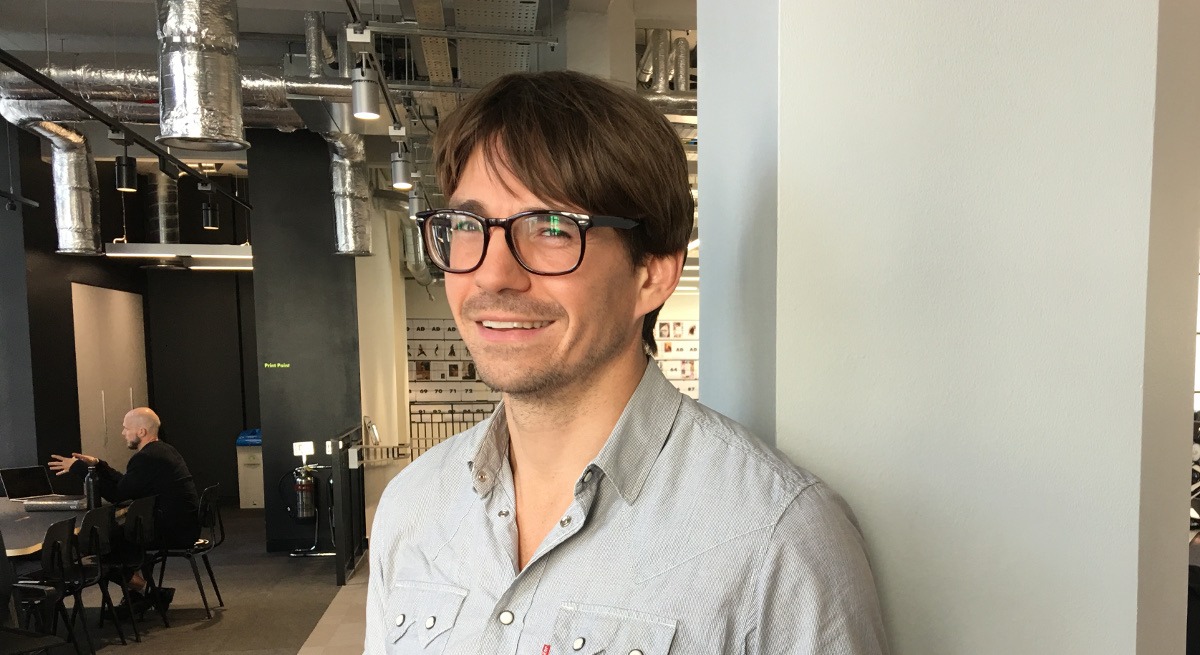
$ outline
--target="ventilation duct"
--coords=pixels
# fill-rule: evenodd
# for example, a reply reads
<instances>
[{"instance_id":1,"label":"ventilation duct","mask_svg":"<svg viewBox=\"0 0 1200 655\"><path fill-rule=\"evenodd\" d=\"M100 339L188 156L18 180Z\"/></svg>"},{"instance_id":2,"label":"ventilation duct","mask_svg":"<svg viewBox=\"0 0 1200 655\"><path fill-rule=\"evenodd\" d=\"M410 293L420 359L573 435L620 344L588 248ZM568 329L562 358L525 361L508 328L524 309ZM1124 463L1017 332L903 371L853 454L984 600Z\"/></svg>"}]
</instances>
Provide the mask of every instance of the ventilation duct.
<instances>
[{"instance_id":1,"label":"ventilation duct","mask_svg":"<svg viewBox=\"0 0 1200 655\"><path fill-rule=\"evenodd\" d=\"M220 151L246 149L249 144L244 138L242 118L241 77L237 55L238 41L238 14L235 0L158 0L158 15L160 106L161 135L156 139L165 145L193 150Z\"/></svg>"},{"instance_id":2,"label":"ventilation duct","mask_svg":"<svg viewBox=\"0 0 1200 655\"><path fill-rule=\"evenodd\" d=\"M332 192L334 202L336 229L336 254L356 256L372 255L371 240L370 196L363 135L342 133L325 133L325 137L329 145L331 156Z\"/></svg>"},{"instance_id":3,"label":"ventilation duct","mask_svg":"<svg viewBox=\"0 0 1200 655\"><path fill-rule=\"evenodd\" d=\"M653 78L651 87L654 92L659 94L668 92L671 72L670 59L671 50L670 31L663 29L655 31L653 44L654 52L654 63Z\"/></svg>"},{"instance_id":4,"label":"ventilation duct","mask_svg":"<svg viewBox=\"0 0 1200 655\"><path fill-rule=\"evenodd\" d=\"M148 241L152 243L179 244L178 183L176 178L157 171L150 179L150 191L147 209L147 225Z\"/></svg>"},{"instance_id":5,"label":"ventilation duct","mask_svg":"<svg viewBox=\"0 0 1200 655\"><path fill-rule=\"evenodd\" d=\"M322 12L311 11L304 14L306 52L309 77L317 78L324 75L325 64L332 63L336 60L333 53L332 47L324 30L324 21Z\"/></svg>"},{"instance_id":6,"label":"ventilation duct","mask_svg":"<svg viewBox=\"0 0 1200 655\"><path fill-rule=\"evenodd\" d=\"M434 283L434 278L425 260L420 230L414 218L422 203L419 189L414 187L406 197L398 192L387 190L375 190L373 195L378 208L393 211L401 214L401 231L406 267L417 283L426 287Z\"/></svg>"},{"instance_id":7,"label":"ventilation duct","mask_svg":"<svg viewBox=\"0 0 1200 655\"><path fill-rule=\"evenodd\" d=\"M58 253L74 255L102 255L98 194L97 171L89 144L82 133L54 122L26 119L26 122L17 124L49 140L52 146L51 159Z\"/></svg>"},{"instance_id":8,"label":"ventilation duct","mask_svg":"<svg viewBox=\"0 0 1200 655\"><path fill-rule=\"evenodd\" d=\"M653 78L658 29L652 29L647 32L646 44L638 66L637 81L641 84L649 84Z\"/></svg>"},{"instance_id":9,"label":"ventilation duct","mask_svg":"<svg viewBox=\"0 0 1200 655\"><path fill-rule=\"evenodd\" d=\"M674 89L677 92L690 91L690 46L687 39L681 37L674 40L672 48Z\"/></svg>"}]
</instances>

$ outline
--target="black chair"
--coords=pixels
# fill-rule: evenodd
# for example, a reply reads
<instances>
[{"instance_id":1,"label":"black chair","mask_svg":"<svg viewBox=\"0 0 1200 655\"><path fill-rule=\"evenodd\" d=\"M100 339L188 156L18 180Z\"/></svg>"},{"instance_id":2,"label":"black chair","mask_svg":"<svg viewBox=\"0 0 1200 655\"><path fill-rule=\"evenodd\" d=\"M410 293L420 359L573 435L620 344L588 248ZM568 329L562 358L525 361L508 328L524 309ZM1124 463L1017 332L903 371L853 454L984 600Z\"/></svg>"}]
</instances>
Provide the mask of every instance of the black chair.
<instances>
[{"instance_id":1,"label":"black chair","mask_svg":"<svg viewBox=\"0 0 1200 655\"><path fill-rule=\"evenodd\" d=\"M0 655L22 655L30 653L47 652L51 648L66 644L66 641L52 634L44 634L20 629L14 605L15 600L33 612L39 607L47 605L55 610L62 599L54 588L41 585L19 582L12 564L6 555L0 553ZM5 550L3 535L0 533L0 551Z\"/></svg>"},{"instance_id":2,"label":"black chair","mask_svg":"<svg viewBox=\"0 0 1200 655\"><path fill-rule=\"evenodd\" d=\"M198 556L204 564L213 587L220 607L225 607L208 557L208 553L224 542L225 534L217 493L220 485L214 485L204 489L200 497L199 506L199 521L201 529L201 536L192 547L184 549L166 549L159 552L157 558L161 565L158 580L158 587L162 588L163 578L168 558L178 557L187 559L191 566L208 618L213 618L196 561Z\"/></svg>"},{"instance_id":3,"label":"black chair","mask_svg":"<svg viewBox=\"0 0 1200 655\"><path fill-rule=\"evenodd\" d=\"M141 570L146 584L147 595L158 612L165 627L169 627L163 600L158 587L154 582L153 569L155 557L147 552L156 538L155 519L157 496L134 500L130 503L124 516L124 527L123 534L125 542L120 560L121 566L126 570L136 569ZM123 574L121 582L126 605L130 610L131 616L135 616L130 598L130 588ZM135 618L133 622L135 639L141 641Z\"/></svg>"},{"instance_id":4,"label":"black chair","mask_svg":"<svg viewBox=\"0 0 1200 655\"><path fill-rule=\"evenodd\" d=\"M106 611L113 620L119 639L123 645L127 643L108 588L111 576L120 569L113 557L113 534L115 529L114 506L106 505L88 511L83 517L78 534L79 550L83 567L83 588L98 586L102 597L98 627L102 627Z\"/></svg>"}]
</instances>

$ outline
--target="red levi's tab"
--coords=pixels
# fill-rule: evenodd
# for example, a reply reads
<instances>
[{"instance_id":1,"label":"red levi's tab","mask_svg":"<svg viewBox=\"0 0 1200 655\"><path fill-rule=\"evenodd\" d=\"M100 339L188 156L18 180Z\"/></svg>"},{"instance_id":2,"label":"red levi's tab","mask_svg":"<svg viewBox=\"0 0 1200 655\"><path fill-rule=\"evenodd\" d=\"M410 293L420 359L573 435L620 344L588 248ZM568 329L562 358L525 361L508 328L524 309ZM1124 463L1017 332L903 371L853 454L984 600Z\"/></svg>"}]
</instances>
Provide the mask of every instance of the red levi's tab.
<instances>
[{"instance_id":1,"label":"red levi's tab","mask_svg":"<svg viewBox=\"0 0 1200 655\"><path fill-rule=\"evenodd\" d=\"M551 648L550 644L544 644L542 650L542 655L550 655Z\"/></svg>"}]
</instances>

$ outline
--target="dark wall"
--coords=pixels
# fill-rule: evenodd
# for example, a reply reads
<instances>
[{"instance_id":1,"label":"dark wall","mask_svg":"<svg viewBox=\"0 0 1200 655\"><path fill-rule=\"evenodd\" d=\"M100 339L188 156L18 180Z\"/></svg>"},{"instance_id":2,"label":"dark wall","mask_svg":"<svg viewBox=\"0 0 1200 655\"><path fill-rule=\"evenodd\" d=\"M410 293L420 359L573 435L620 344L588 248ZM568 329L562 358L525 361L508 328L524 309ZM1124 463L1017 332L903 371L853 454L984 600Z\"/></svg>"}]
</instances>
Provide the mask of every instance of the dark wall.
<instances>
[{"instance_id":1,"label":"dark wall","mask_svg":"<svg viewBox=\"0 0 1200 655\"><path fill-rule=\"evenodd\" d=\"M22 206L17 204L10 210L7 202L0 200L0 467L25 466L34 465L38 461L29 334L29 316L27 299ZM16 129L0 120L4 131L0 136L0 188L21 195L21 182Z\"/></svg>"},{"instance_id":2,"label":"dark wall","mask_svg":"<svg viewBox=\"0 0 1200 655\"><path fill-rule=\"evenodd\" d=\"M153 372L152 383L153 404L164 423L164 438L179 450L200 488L219 483L221 497L236 498L238 490L235 439L245 425L242 343L243 332L239 314L238 276L234 273L160 270L148 272L146 327Z\"/></svg>"},{"instance_id":3,"label":"dark wall","mask_svg":"<svg viewBox=\"0 0 1200 655\"><path fill-rule=\"evenodd\" d=\"M264 468L268 550L282 550L310 545L313 528L292 522L275 490L276 481L300 463L292 454L292 441L314 441L319 461L327 464L323 442L360 423L361 413L354 259L334 255L334 215L330 189L329 154L323 138L304 130L285 135L274 131L250 130L248 158L254 208L255 301Z\"/></svg>"}]
</instances>

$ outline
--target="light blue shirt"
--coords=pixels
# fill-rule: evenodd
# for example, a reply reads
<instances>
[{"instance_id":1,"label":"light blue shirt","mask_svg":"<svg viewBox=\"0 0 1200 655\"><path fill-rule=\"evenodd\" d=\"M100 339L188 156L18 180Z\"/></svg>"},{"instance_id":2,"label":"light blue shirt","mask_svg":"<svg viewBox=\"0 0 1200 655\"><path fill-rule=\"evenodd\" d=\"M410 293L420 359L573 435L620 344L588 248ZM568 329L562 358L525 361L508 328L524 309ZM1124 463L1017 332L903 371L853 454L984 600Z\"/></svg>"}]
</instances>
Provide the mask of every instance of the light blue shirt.
<instances>
[{"instance_id":1,"label":"light blue shirt","mask_svg":"<svg viewBox=\"0 0 1200 655\"><path fill-rule=\"evenodd\" d=\"M821 481L760 442L738 424L680 394L651 362L603 449L578 478L572 504L526 566L518 572L514 488L508 457L508 434L502 405L490 418L423 454L390 482L378 506L372 534L365 648L367 654L664 655L671 653L871 655L887 653L877 596L861 535L846 504Z\"/></svg>"}]
</instances>

